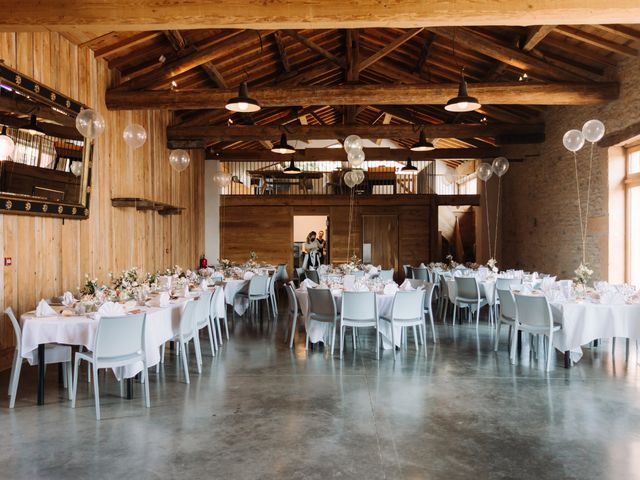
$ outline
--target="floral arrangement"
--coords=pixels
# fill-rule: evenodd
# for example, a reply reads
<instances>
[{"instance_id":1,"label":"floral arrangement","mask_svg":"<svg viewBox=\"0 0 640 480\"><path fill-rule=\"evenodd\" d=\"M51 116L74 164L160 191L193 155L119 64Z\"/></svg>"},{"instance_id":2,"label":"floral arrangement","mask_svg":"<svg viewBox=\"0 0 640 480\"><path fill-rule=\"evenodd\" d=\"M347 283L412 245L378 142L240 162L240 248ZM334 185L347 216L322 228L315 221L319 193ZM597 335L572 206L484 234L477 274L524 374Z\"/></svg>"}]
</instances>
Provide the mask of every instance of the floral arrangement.
<instances>
[{"instance_id":1,"label":"floral arrangement","mask_svg":"<svg viewBox=\"0 0 640 480\"><path fill-rule=\"evenodd\" d=\"M458 266L458 262L454 261L452 254L448 254L445 258L449 269L453 269Z\"/></svg>"},{"instance_id":2,"label":"floral arrangement","mask_svg":"<svg viewBox=\"0 0 640 480\"><path fill-rule=\"evenodd\" d=\"M499 272L498 271L497 265L497 261L496 259L492 257L487 262L487 266L495 273Z\"/></svg>"},{"instance_id":3,"label":"floral arrangement","mask_svg":"<svg viewBox=\"0 0 640 480\"><path fill-rule=\"evenodd\" d=\"M85 275L85 282L83 286L77 288L82 296L88 295L93 295L97 292L98 288L98 283L97 278L91 278L87 272Z\"/></svg>"},{"instance_id":4,"label":"floral arrangement","mask_svg":"<svg viewBox=\"0 0 640 480\"><path fill-rule=\"evenodd\" d=\"M255 251L251 251L248 259L244 266L248 268L254 268L258 266L258 262L257 261L258 257L256 252Z\"/></svg>"},{"instance_id":5,"label":"floral arrangement","mask_svg":"<svg viewBox=\"0 0 640 480\"><path fill-rule=\"evenodd\" d=\"M577 283L586 286L590 280L594 272L589 267L587 263L581 262L577 269L574 272L576 276L574 279Z\"/></svg>"}]
</instances>

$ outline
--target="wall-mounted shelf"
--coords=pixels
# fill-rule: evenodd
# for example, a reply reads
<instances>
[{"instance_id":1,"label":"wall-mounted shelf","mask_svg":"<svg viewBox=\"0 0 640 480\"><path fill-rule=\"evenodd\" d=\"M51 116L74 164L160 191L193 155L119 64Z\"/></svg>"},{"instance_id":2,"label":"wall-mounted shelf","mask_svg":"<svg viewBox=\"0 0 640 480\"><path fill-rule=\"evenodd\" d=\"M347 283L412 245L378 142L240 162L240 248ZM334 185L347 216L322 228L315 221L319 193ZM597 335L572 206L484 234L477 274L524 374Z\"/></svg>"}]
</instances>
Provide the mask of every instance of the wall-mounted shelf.
<instances>
[{"instance_id":1,"label":"wall-mounted shelf","mask_svg":"<svg viewBox=\"0 0 640 480\"><path fill-rule=\"evenodd\" d=\"M112 206L122 208L135 208L140 211L147 211L151 210L157 212L161 215L180 215L184 209L183 207L179 207L164 203L141 198L131 197L119 197L117 198L112 198Z\"/></svg>"}]
</instances>

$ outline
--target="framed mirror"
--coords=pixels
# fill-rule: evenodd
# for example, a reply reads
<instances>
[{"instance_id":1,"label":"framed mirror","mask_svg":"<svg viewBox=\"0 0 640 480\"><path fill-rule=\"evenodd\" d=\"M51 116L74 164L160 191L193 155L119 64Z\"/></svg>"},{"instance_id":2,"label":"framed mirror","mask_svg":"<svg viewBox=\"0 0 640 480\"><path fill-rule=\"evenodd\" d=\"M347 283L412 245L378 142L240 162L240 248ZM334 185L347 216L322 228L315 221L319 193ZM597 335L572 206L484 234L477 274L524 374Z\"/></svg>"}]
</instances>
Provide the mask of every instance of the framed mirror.
<instances>
[{"instance_id":1,"label":"framed mirror","mask_svg":"<svg viewBox=\"0 0 640 480\"><path fill-rule=\"evenodd\" d=\"M86 106L0 63L0 213L51 216L78 219L88 218L91 186L91 164L93 149L92 141L84 138L75 127L76 117Z\"/></svg>"}]
</instances>

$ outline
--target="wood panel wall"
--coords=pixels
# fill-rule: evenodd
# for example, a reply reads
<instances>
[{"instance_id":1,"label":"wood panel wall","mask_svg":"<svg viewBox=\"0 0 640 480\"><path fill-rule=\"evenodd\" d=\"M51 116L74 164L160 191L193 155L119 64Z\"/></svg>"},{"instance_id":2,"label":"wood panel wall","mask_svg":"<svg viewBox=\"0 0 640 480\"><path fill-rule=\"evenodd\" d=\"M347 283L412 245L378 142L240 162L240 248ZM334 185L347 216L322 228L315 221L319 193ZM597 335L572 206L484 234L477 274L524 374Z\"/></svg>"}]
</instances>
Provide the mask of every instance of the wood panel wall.
<instances>
[{"instance_id":1,"label":"wood panel wall","mask_svg":"<svg viewBox=\"0 0 640 480\"><path fill-rule=\"evenodd\" d=\"M115 84L114 73L109 71L106 62L94 59L92 51L87 48L80 48L56 33L0 33L0 58L8 65L99 111L107 122L106 131L97 141L94 157L90 216L89 220L77 221L38 217L0 215L0 247L4 257L11 257L14 265L4 267L0 282L2 309L11 306L18 314L33 308L40 298L46 298L81 285L85 272L106 282L109 271L118 272L134 265L149 272L173 265L193 266L204 249L203 184L204 157L201 152L191 151L191 166L180 174L169 168L165 129L170 119L168 113L160 111L108 112L104 103L104 91ZM117 196L137 196L186 207L182 215L165 217L156 213L111 207L111 198ZM139 123L147 129L148 139L143 147L135 151L128 148L122 140L122 131L129 123ZM6 317L0 325L0 368L7 367L14 341L10 322Z\"/></svg>"},{"instance_id":2,"label":"wood panel wall","mask_svg":"<svg viewBox=\"0 0 640 480\"><path fill-rule=\"evenodd\" d=\"M329 249L331 261L335 264L348 261L354 252L361 259L363 215L398 215L398 251L399 269L404 264L418 264L432 259L437 231L437 203L433 195L413 195L391 196L381 195L358 198L355 204L351 232L351 250L346 250L349 239L349 197L320 195L316 196L224 196L221 202L220 215L221 257L237 262L243 262L248 259L250 251L255 251L260 261L276 264L286 262L291 276L293 227L293 216L298 215L329 215L330 227Z\"/></svg>"}]
</instances>

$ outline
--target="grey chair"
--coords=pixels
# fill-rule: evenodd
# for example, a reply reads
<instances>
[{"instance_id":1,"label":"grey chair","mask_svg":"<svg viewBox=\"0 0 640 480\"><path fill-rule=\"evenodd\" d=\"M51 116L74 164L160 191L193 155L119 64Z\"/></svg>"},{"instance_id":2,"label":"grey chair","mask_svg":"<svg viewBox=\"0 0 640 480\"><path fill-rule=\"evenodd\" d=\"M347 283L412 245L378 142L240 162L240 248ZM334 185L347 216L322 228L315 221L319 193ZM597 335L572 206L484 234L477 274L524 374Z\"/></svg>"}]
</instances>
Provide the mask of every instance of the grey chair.
<instances>
[{"instance_id":1,"label":"grey chair","mask_svg":"<svg viewBox=\"0 0 640 480\"><path fill-rule=\"evenodd\" d=\"M425 280L429 280L427 268L425 267L413 267L412 270L412 278L416 279Z\"/></svg>"},{"instance_id":2,"label":"grey chair","mask_svg":"<svg viewBox=\"0 0 640 480\"><path fill-rule=\"evenodd\" d=\"M309 298L309 320L312 320L329 324L331 329L331 353L333 356L336 332L336 327L339 317L336 306L334 297L329 289L313 288L307 290ZM306 337L305 349L308 349L309 342L308 331Z\"/></svg>"},{"instance_id":3,"label":"grey chair","mask_svg":"<svg viewBox=\"0 0 640 480\"><path fill-rule=\"evenodd\" d=\"M412 276L411 269L412 269L411 265L405 265L407 264L403 265L403 271L405 279L409 279L413 277Z\"/></svg>"},{"instance_id":4,"label":"grey chair","mask_svg":"<svg viewBox=\"0 0 640 480\"><path fill-rule=\"evenodd\" d=\"M553 334L561 329L561 325L554 323L551 308L547 299L545 296L515 294L516 311L515 324L515 336L520 331L527 332L531 334L544 336L548 338L547 346L546 370L549 371L554 350L553 343ZM514 365L516 360L515 347L516 342L512 341L511 350L511 361Z\"/></svg>"},{"instance_id":5,"label":"grey chair","mask_svg":"<svg viewBox=\"0 0 640 480\"><path fill-rule=\"evenodd\" d=\"M297 278L298 284L298 285L302 282L303 282L306 277L304 268L295 268L295 273Z\"/></svg>"},{"instance_id":6,"label":"grey chair","mask_svg":"<svg viewBox=\"0 0 640 480\"><path fill-rule=\"evenodd\" d=\"M475 277L454 277L455 279L457 291L454 303L453 324L455 325L456 316L458 308L469 308L470 312L475 306L476 325L477 329L479 325L480 310L482 306L487 305L486 299L481 297L479 286Z\"/></svg>"},{"instance_id":7,"label":"grey chair","mask_svg":"<svg viewBox=\"0 0 640 480\"><path fill-rule=\"evenodd\" d=\"M306 278L318 284L320 284L320 280L318 272L315 270L306 270L304 273Z\"/></svg>"},{"instance_id":8,"label":"grey chair","mask_svg":"<svg viewBox=\"0 0 640 480\"><path fill-rule=\"evenodd\" d=\"M285 290L287 294L288 304L288 311L291 318L291 327L289 335L289 343L290 349L293 348L294 341L297 325L297 320L300 313L299 307L295 293L295 286L292 281L284 285ZM287 339L285 336L285 343Z\"/></svg>"},{"instance_id":9,"label":"grey chair","mask_svg":"<svg viewBox=\"0 0 640 480\"><path fill-rule=\"evenodd\" d=\"M500 337L501 324L505 324L510 327L508 336L509 340L508 347L511 355L511 344L514 340L513 336L516 318L516 305L514 295L507 284L507 288L497 288L496 292L501 306L500 310L500 314L496 319L496 327L494 349L497 353Z\"/></svg>"},{"instance_id":10,"label":"grey chair","mask_svg":"<svg viewBox=\"0 0 640 480\"><path fill-rule=\"evenodd\" d=\"M388 270L382 270L380 271L378 276L381 280L386 281L393 280L394 273L394 269L392 268Z\"/></svg>"}]
</instances>

